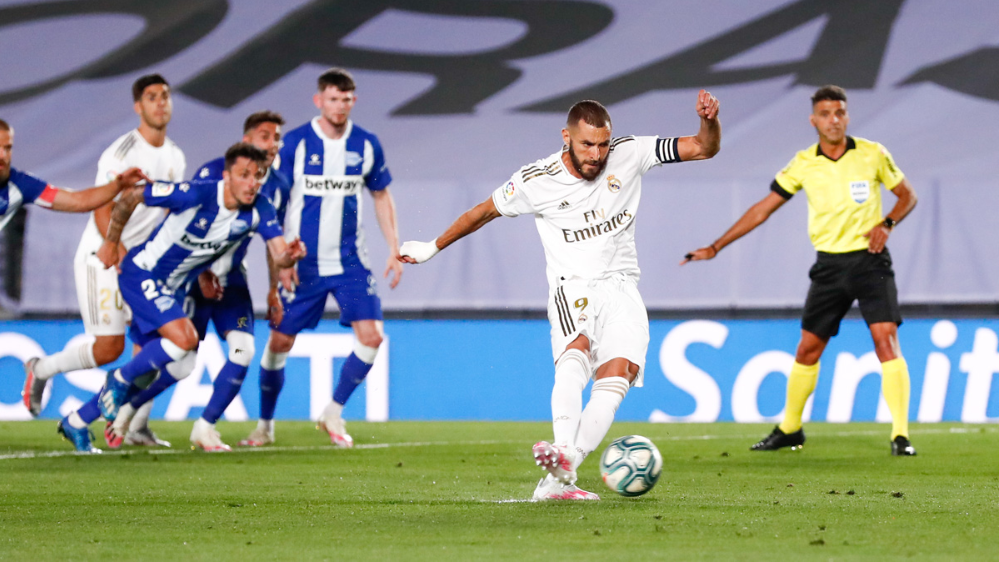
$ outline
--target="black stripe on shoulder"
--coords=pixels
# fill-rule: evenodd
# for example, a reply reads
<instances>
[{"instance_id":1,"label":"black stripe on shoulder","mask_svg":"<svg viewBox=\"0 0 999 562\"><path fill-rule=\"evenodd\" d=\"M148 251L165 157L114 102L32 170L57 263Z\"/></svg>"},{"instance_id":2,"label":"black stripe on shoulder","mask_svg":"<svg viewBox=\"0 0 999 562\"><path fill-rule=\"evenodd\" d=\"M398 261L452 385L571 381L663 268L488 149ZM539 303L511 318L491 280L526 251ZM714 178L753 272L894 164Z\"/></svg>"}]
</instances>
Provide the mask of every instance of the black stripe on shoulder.
<instances>
[{"instance_id":1,"label":"black stripe on shoulder","mask_svg":"<svg viewBox=\"0 0 999 562\"><path fill-rule=\"evenodd\" d=\"M545 172L538 171L530 175L525 174L523 177L523 182L525 183L535 178L545 175Z\"/></svg>"},{"instance_id":2,"label":"black stripe on shoulder","mask_svg":"<svg viewBox=\"0 0 999 562\"><path fill-rule=\"evenodd\" d=\"M616 146L626 142L635 140L635 138L632 134L632 136L621 137L611 140L611 146Z\"/></svg>"},{"instance_id":3,"label":"black stripe on shoulder","mask_svg":"<svg viewBox=\"0 0 999 562\"><path fill-rule=\"evenodd\" d=\"M136 143L135 134L133 131L122 143L119 147L115 154L116 158L120 160L123 159L135 144Z\"/></svg>"},{"instance_id":4,"label":"black stripe on shoulder","mask_svg":"<svg viewBox=\"0 0 999 562\"><path fill-rule=\"evenodd\" d=\"M770 190L775 193L776 193L786 200L792 199L793 194L787 191L775 180L773 180L770 186Z\"/></svg>"}]
</instances>

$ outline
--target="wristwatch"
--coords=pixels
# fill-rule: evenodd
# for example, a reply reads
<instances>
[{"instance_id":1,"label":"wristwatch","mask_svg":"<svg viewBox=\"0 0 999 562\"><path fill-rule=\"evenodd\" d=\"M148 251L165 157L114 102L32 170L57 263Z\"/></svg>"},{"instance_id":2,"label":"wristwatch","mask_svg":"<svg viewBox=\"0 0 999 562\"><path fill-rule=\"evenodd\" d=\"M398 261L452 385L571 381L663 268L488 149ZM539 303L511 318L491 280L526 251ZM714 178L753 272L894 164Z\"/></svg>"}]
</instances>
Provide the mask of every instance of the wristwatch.
<instances>
[{"instance_id":1,"label":"wristwatch","mask_svg":"<svg viewBox=\"0 0 999 562\"><path fill-rule=\"evenodd\" d=\"M891 230L896 226L897 222L897 221L891 218L886 216L881 224L890 230Z\"/></svg>"}]
</instances>

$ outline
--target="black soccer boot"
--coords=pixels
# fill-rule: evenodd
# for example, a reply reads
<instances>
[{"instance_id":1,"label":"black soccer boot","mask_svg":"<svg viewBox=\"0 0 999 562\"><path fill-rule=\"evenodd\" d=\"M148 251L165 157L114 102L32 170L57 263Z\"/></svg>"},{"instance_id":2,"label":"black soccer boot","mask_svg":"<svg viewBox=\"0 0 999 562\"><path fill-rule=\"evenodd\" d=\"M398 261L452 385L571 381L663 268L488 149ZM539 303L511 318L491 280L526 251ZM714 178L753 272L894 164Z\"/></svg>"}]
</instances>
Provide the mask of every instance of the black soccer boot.
<instances>
[{"instance_id":1,"label":"black soccer boot","mask_svg":"<svg viewBox=\"0 0 999 562\"><path fill-rule=\"evenodd\" d=\"M916 451L907 437L899 435L891 442L891 454L894 456L916 456L917 452Z\"/></svg>"},{"instance_id":2,"label":"black soccer boot","mask_svg":"<svg viewBox=\"0 0 999 562\"><path fill-rule=\"evenodd\" d=\"M786 447L791 447L792 450L797 450L801 448L805 441L805 436L802 428L790 434L784 433L777 425L774 429L766 438L751 446L751 451L771 451L780 449Z\"/></svg>"}]
</instances>

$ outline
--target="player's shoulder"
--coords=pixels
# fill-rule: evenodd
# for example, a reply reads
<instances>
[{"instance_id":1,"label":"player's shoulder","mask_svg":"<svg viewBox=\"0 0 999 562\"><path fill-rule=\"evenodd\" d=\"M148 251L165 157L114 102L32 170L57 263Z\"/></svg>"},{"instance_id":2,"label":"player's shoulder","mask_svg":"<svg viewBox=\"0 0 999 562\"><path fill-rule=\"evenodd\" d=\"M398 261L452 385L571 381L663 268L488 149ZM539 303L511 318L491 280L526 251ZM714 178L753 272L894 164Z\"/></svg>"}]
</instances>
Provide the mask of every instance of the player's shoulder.
<instances>
[{"instance_id":1,"label":"player's shoulder","mask_svg":"<svg viewBox=\"0 0 999 562\"><path fill-rule=\"evenodd\" d=\"M871 153L884 152L887 150L885 146L878 142L859 137L848 137L849 140L852 140L857 150L866 153Z\"/></svg>"},{"instance_id":2,"label":"player's shoulder","mask_svg":"<svg viewBox=\"0 0 999 562\"><path fill-rule=\"evenodd\" d=\"M365 139L377 144L379 141L377 135L369 130L351 121L351 136L357 136Z\"/></svg>"},{"instance_id":3,"label":"player's shoulder","mask_svg":"<svg viewBox=\"0 0 999 562\"><path fill-rule=\"evenodd\" d=\"M195 180L221 179L225 166L225 161L224 157L219 157L203 164L193 176Z\"/></svg>"},{"instance_id":4,"label":"player's shoulder","mask_svg":"<svg viewBox=\"0 0 999 562\"><path fill-rule=\"evenodd\" d=\"M271 167L270 174L269 183L273 182L277 187L290 188L292 185L292 181L285 173L276 167Z\"/></svg>"},{"instance_id":5,"label":"player's shoulder","mask_svg":"<svg viewBox=\"0 0 999 562\"><path fill-rule=\"evenodd\" d=\"M313 121L310 120L297 127L286 132L281 136L285 147L292 146L296 144L310 134L315 134L313 128Z\"/></svg>"},{"instance_id":6,"label":"player's shoulder","mask_svg":"<svg viewBox=\"0 0 999 562\"><path fill-rule=\"evenodd\" d=\"M611 139L609 147L609 152L619 151L625 149L637 147L639 137L630 134L629 136L615 137Z\"/></svg>"},{"instance_id":7,"label":"player's shoulder","mask_svg":"<svg viewBox=\"0 0 999 562\"><path fill-rule=\"evenodd\" d=\"M539 178L557 178L567 175L560 161L562 150L547 157L521 167L514 176L518 180L526 186L531 182L538 183Z\"/></svg>"},{"instance_id":8,"label":"player's shoulder","mask_svg":"<svg viewBox=\"0 0 999 562\"><path fill-rule=\"evenodd\" d=\"M168 137L165 137L165 143L170 149L174 154L174 156L184 160L186 160L184 153L177 143Z\"/></svg>"},{"instance_id":9,"label":"player's shoulder","mask_svg":"<svg viewBox=\"0 0 999 562\"><path fill-rule=\"evenodd\" d=\"M139 134L136 129L132 129L119 137L110 145L105 149L100 158L101 161L113 160L124 161L128 155L138 144L139 140L138 136Z\"/></svg>"},{"instance_id":10,"label":"player's shoulder","mask_svg":"<svg viewBox=\"0 0 999 562\"><path fill-rule=\"evenodd\" d=\"M788 166L798 165L813 161L822 156L819 148L819 144L816 142L804 149L797 151L791 160Z\"/></svg>"}]
</instances>

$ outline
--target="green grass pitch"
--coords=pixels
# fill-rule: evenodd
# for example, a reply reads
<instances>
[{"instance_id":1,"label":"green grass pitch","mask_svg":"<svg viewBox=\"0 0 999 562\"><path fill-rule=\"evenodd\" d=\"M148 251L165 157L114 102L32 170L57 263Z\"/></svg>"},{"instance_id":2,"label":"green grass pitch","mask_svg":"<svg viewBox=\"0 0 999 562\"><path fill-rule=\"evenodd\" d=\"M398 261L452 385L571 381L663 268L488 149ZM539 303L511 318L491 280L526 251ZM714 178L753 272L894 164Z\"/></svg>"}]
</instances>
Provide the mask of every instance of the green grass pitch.
<instances>
[{"instance_id":1,"label":"green grass pitch","mask_svg":"<svg viewBox=\"0 0 999 562\"><path fill-rule=\"evenodd\" d=\"M579 485L602 495L599 502L527 503L542 472L533 463L529 447L551 433L547 423L350 423L358 447L336 451L310 423L278 422L276 447L219 454L192 452L186 444L191 423L153 422L153 428L175 448L82 456L68 454L69 444L56 438L54 421L0 422L0 560L602 560L993 560L999 557L999 427L952 424L914 425L911 436L919 457L891 458L886 424L809 424L808 441L802 452L751 453L747 447L770 430L768 425L615 423L606 440L628 434L645 435L658 444L666 463L659 485L644 497L625 498L614 495L599 481L597 452L581 468ZM223 422L218 425L228 443L237 442L253 424Z\"/></svg>"}]
</instances>

